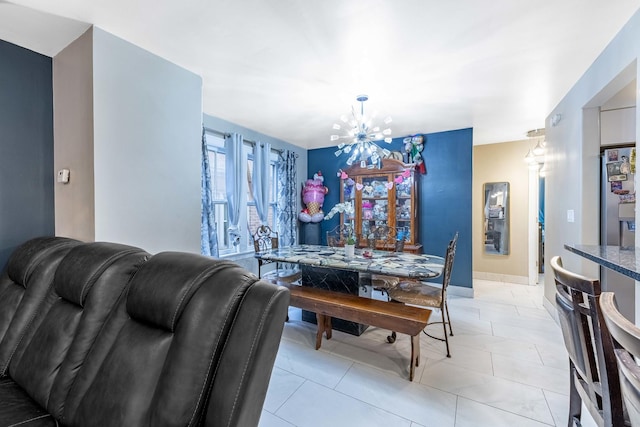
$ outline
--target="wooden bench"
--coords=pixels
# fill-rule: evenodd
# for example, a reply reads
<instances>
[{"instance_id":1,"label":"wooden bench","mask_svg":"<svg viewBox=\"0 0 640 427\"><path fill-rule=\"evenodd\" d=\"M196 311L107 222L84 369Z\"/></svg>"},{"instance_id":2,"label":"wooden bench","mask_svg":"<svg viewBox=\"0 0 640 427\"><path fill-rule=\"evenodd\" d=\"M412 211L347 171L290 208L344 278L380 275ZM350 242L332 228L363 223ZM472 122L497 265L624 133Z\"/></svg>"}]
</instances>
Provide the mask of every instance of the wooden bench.
<instances>
[{"instance_id":1,"label":"wooden bench","mask_svg":"<svg viewBox=\"0 0 640 427\"><path fill-rule=\"evenodd\" d=\"M409 380L413 380L415 368L419 364L420 352L419 338L421 332L427 325L431 310L402 304L394 302L388 302L361 297L354 295L309 287L293 285L287 285L290 291L291 298L290 305L316 313L317 321L316 350L320 348L323 334L330 340L332 333L331 318L333 317L391 330L411 336L411 360L409 374Z\"/></svg>"}]
</instances>

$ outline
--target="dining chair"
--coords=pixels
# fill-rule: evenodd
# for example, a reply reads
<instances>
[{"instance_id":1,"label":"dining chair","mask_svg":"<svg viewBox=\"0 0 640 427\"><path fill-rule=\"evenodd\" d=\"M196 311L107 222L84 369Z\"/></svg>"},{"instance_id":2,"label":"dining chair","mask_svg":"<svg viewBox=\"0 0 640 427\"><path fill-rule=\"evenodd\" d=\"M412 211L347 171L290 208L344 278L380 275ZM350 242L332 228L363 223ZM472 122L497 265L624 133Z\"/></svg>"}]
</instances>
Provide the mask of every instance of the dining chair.
<instances>
[{"instance_id":1,"label":"dining chair","mask_svg":"<svg viewBox=\"0 0 640 427\"><path fill-rule=\"evenodd\" d=\"M342 247L345 245L346 237L344 232L341 226L338 226L333 229L326 232L327 246L334 248L335 247Z\"/></svg>"},{"instance_id":2,"label":"dining chair","mask_svg":"<svg viewBox=\"0 0 640 427\"><path fill-rule=\"evenodd\" d=\"M427 326L434 324L443 324L444 338L433 335L427 332L426 327L423 332L430 337L445 342L447 354L447 357L451 357L448 339L448 336L453 336L447 300L447 289L450 283L452 270L454 261L458 237L458 231L454 236L447 246L443 271L442 275L443 277L441 286L434 286L434 284L413 280L403 280L396 286L389 290L389 296L391 300L403 303L439 309L441 313L442 320L438 322L430 322ZM388 338L388 342L394 342L396 337L395 331ZM447 333L447 324L449 327L449 333Z\"/></svg>"},{"instance_id":3,"label":"dining chair","mask_svg":"<svg viewBox=\"0 0 640 427\"><path fill-rule=\"evenodd\" d=\"M391 228L387 226L381 226L372 231L368 240L368 249L384 248L393 248L393 252L399 253L404 251L404 239L400 240L397 240ZM392 276L379 274L371 274L371 280L372 288L377 291L387 294L388 299L390 300L388 291L397 286L400 282L400 278L396 276Z\"/></svg>"},{"instance_id":4,"label":"dining chair","mask_svg":"<svg viewBox=\"0 0 640 427\"><path fill-rule=\"evenodd\" d=\"M600 297L600 305L605 323L612 337L617 364L623 401L629 421L631 426L640 426L640 368L637 363L640 357L640 328L623 316L616 307L614 292L603 292Z\"/></svg>"},{"instance_id":5,"label":"dining chair","mask_svg":"<svg viewBox=\"0 0 640 427\"><path fill-rule=\"evenodd\" d=\"M299 269L288 269L280 268L280 263L258 258L258 277L264 280L277 284L278 282L291 283L301 279L301 273ZM278 233L271 230L270 226L264 225L260 225L256 230L253 236L254 249L256 253L279 248L279 242ZM261 270L263 265L271 264L275 262L275 269L263 275Z\"/></svg>"},{"instance_id":6,"label":"dining chair","mask_svg":"<svg viewBox=\"0 0 640 427\"><path fill-rule=\"evenodd\" d=\"M565 269L559 256L554 256L550 262L554 275L556 286L556 304L560 327L569 357L570 378L568 426L580 426L582 404L586 407L594 420L599 427L611 427L626 426L617 366L612 339L600 309L599 300L601 296L600 280L587 278Z\"/></svg>"}]
</instances>

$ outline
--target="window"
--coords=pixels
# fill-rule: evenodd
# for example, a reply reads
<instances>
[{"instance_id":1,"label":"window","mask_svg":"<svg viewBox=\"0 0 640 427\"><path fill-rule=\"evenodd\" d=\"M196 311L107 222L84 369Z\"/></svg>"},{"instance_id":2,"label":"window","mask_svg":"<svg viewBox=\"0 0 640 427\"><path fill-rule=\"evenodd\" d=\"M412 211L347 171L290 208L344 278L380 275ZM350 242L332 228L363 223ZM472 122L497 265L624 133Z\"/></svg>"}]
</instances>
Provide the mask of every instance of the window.
<instances>
[{"instance_id":1,"label":"window","mask_svg":"<svg viewBox=\"0 0 640 427\"><path fill-rule=\"evenodd\" d=\"M207 132L206 137L211 175L211 180L212 198L216 223L216 232L218 239L218 246L221 254L226 250L230 249L228 236L227 232L228 228L228 212L226 199L225 172L225 164L226 158L224 148L224 139L217 135Z\"/></svg>"},{"instance_id":2,"label":"window","mask_svg":"<svg viewBox=\"0 0 640 427\"><path fill-rule=\"evenodd\" d=\"M216 133L206 130L206 137L211 173L212 198L214 206L219 252L220 256L228 255L239 252L254 251L251 233L260 225L253 197L251 184L253 168L253 145L245 142L243 149L243 155L247 160L245 164L246 181L243 181L243 200L241 205L246 203L247 209L241 209L239 224L242 229L247 231L241 238L239 248L232 247L228 238L228 229L229 225L226 195L225 163L226 159L223 137ZM276 208L277 182L276 178L278 157L276 152L272 151L270 161L270 169L269 178L270 186L269 197L270 205L268 215L268 224L273 230L277 230L276 217Z\"/></svg>"}]
</instances>

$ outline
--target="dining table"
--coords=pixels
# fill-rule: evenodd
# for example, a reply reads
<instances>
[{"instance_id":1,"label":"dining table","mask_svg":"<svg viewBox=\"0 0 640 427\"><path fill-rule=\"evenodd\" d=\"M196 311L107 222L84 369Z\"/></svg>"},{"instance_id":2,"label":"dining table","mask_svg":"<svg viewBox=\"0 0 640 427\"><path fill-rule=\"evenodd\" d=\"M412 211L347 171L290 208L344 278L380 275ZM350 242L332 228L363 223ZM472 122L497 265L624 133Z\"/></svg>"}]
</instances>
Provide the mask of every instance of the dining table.
<instances>
[{"instance_id":1,"label":"dining table","mask_svg":"<svg viewBox=\"0 0 640 427\"><path fill-rule=\"evenodd\" d=\"M277 248L256 252L255 257L264 261L299 264L301 272L301 285L357 295L366 298L372 298L371 274L383 275L416 280L434 279L441 275L444 267L444 258L435 255L377 250L366 248L356 249L354 256L347 256L344 247L304 245ZM354 335L359 335L367 329L366 325L335 319L333 325L335 329ZM301 319L315 324L316 318L314 313L303 311Z\"/></svg>"}]
</instances>

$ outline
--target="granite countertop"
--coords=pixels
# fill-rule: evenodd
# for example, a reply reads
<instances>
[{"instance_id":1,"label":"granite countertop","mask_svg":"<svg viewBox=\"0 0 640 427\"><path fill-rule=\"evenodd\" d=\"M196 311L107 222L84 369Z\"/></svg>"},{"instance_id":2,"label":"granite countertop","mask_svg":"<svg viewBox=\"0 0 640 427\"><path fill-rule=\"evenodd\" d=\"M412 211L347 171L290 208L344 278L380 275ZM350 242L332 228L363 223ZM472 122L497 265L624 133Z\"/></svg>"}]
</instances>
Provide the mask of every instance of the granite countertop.
<instances>
[{"instance_id":1,"label":"granite countertop","mask_svg":"<svg viewBox=\"0 0 640 427\"><path fill-rule=\"evenodd\" d=\"M444 265L444 259L438 256L413 254L404 252L392 252L375 250L357 249L354 257L349 258L345 256L344 248L313 245L300 245L286 248L280 248L256 253L254 257L266 260L343 269L347 270L421 279L433 278L441 275ZM371 257L362 256L365 251L371 252Z\"/></svg>"},{"instance_id":2,"label":"granite countertop","mask_svg":"<svg viewBox=\"0 0 640 427\"><path fill-rule=\"evenodd\" d=\"M585 245L580 244L565 244L564 247L571 252L581 256L636 280L640 280L640 253L635 251L635 248L630 248L615 246Z\"/></svg>"}]
</instances>

